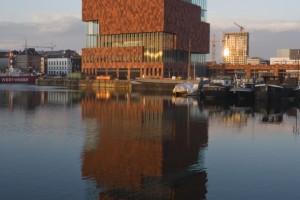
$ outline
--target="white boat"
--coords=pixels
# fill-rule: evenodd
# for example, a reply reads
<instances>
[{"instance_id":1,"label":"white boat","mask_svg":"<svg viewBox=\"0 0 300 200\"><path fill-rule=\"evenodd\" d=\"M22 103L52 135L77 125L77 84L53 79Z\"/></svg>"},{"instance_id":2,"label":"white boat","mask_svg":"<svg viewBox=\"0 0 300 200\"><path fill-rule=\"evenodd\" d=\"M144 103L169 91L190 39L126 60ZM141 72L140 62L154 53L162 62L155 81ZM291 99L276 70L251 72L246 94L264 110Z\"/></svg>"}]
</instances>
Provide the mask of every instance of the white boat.
<instances>
[{"instance_id":1,"label":"white boat","mask_svg":"<svg viewBox=\"0 0 300 200\"><path fill-rule=\"evenodd\" d=\"M186 82L182 83L176 84L172 92L175 96L194 96L199 95L199 83L197 82Z\"/></svg>"}]
</instances>

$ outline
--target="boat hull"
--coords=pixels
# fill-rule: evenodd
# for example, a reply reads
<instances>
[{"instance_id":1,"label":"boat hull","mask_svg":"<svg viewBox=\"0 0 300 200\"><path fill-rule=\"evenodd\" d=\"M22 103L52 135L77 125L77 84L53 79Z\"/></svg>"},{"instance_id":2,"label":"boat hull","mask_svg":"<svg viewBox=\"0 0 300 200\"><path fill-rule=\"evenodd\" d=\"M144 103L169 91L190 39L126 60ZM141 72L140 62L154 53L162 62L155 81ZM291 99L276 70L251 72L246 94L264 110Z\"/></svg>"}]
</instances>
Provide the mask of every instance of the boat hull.
<instances>
[{"instance_id":1,"label":"boat hull","mask_svg":"<svg viewBox=\"0 0 300 200\"><path fill-rule=\"evenodd\" d=\"M254 88L234 88L230 89L230 91L233 95L235 99L246 101L253 101L255 96L255 93Z\"/></svg>"},{"instance_id":2,"label":"boat hull","mask_svg":"<svg viewBox=\"0 0 300 200\"><path fill-rule=\"evenodd\" d=\"M261 100L269 102L289 101L293 101L294 97L295 99L294 92L294 88L290 87L286 87L275 85L270 84L266 84L255 88L255 100L257 100L261 101Z\"/></svg>"},{"instance_id":3,"label":"boat hull","mask_svg":"<svg viewBox=\"0 0 300 200\"><path fill-rule=\"evenodd\" d=\"M230 95L229 88L228 88L221 86L206 86L208 87L203 87L202 92L201 90L202 96L203 96L205 100L215 100L226 99L231 97Z\"/></svg>"},{"instance_id":4,"label":"boat hull","mask_svg":"<svg viewBox=\"0 0 300 200\"><path fill-rule=\"evenodd\" d=\"M180 83L176 85L175 86L173 90L174 91L172 91L175 96L198 96L199 94L199 83L194 83L191 82L187 83Z\"/></svg>"},{"instance_id":5,"label":"boat hull","mask_svg":"<svg viewBox=\"0 0 300 200\"><path fill-rule=\"evenodd\" d=\"M35 84L35 80L40 76L33 76L27 75L29 76L0 76L0 84L13 84L17 83L30 84Z\"/></svg>"}]
</instances>

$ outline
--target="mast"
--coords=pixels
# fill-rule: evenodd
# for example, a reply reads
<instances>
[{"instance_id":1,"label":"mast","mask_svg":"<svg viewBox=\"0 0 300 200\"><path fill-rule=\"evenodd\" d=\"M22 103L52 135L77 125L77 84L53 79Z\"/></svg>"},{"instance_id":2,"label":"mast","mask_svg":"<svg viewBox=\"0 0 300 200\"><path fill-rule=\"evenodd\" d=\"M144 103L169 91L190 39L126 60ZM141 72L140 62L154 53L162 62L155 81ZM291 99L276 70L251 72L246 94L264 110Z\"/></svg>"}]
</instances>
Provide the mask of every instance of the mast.
<instances>
[{"instance_id":1,"label":"mast","mask_svg":"<svg viewBox=\"0 0 300 200\"><path fill-rule=\"evenodd\" d=\"M191 60L190 56L191 46L191 40L189 40L189 45L188 58L188 82L190 79L190 66Z\"/></svg>"},{"instance_id":2,"label":"mast","mask_svg":"<svg viewBox=\"0 0 300 200\"><path fill-rule=\"evenodd\" d=\"M14 64L14 54L12 50L10 50L9 55L9 65L8 74L11 75L13 74Z\"/></svg>"}]
</instances>

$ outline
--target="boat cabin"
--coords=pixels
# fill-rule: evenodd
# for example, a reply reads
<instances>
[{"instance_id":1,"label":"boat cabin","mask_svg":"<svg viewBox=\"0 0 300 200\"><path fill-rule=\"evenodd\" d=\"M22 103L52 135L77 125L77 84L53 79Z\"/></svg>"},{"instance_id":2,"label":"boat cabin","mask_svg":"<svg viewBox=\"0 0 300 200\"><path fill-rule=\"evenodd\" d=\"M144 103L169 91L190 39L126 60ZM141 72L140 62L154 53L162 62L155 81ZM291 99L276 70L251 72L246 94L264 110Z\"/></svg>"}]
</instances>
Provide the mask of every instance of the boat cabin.
<instances>
[{"instance_id":1,"label":"boat cabin","mask_svg":"<svg viewBox=\"0 0 300 200\"><path fill-rule=\"evenodd\" d=\"M226 87L231 87L232 85L232 78L230 77L215 77L211 79L210 83L213 85L218 85Z\"/></svg>"}]
</instances>

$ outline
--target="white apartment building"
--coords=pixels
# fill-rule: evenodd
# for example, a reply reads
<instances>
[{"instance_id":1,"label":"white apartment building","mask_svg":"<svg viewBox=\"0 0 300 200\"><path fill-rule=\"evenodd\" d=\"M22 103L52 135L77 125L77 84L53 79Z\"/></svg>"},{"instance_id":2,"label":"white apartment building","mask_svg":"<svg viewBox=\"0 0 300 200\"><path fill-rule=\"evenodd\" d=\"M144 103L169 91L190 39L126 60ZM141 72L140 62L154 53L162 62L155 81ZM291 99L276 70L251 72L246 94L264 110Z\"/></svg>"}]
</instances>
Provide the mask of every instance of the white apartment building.
<instances>
[{"instance_id":1,"label":"white apartment building","mask_svg":"<svg viewBox=\"0 0 300 200\"><path fill-rule=\"evenodd\" d=\"M48 75L61 76L68 76L72 71L72 65L71 58L48 58L47 61L48 71Z\"/></svg>"},{"instance_id":2,"label":"white apartment building","mask_svg":"<svg viewBox=\"0 0 300 200\"><path fill-rule=\"evenodd\" d=\"M270 58L270 65L294 65L298 64L298 61L296 60L292 60L288 57L272 57L274 58Z\"/></svg>"},{"instance_id":3,"label":"white apartment building","mask_svg":"<svg viewBox=\"0 0 300 200\"><path fill-rule=\"evenodd\" d=\"M300 49L278 49L277 52L277 57L270 58L270 64L273 65L299 65L300 55Z\"/></svg>"}]
</instances>

